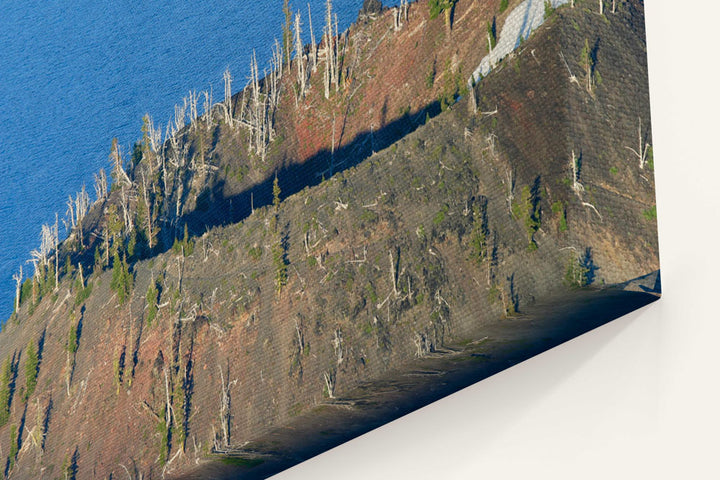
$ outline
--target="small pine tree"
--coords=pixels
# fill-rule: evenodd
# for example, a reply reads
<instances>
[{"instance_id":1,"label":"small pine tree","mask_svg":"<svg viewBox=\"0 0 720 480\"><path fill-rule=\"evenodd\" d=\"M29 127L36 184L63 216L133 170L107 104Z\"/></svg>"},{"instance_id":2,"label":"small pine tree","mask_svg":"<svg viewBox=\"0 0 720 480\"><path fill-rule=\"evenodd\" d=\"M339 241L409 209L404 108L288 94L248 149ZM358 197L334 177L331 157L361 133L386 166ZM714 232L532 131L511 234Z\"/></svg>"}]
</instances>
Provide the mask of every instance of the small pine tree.
<instances>
[{"instance_id":1,"label":"small pine tree","mask_svg":"<svg viewBox=\"0 0 720 480\"><path fill-rule=\"evenodd\" d=\"M287 264L285 258L285 253L281 242L277 242L272 248L273 260L276 272L275 279L277 293L280 294L281 290L287 283L288 278L287 269Z\"/></svg>"},{"instance_id":2,"label":"small pine tree","mask_svg":"<svg viewBox=\"0 0 720 480\"><path fill-rule=\"evenodd\" d=\"M131 292L133 283L133 276L129 271L129 267L124 257L121 259L117 251L114 254L111 288L117 294L120 305L124 304Z\"/></svg>"},{"instance_id":3,"label":"small pine tree","mask_svg":"<svg viewBox=\"0 0 720 480\"><path fill-rule=\"evenodd\" d=\"M8 422L10 413L11 392L10 387L13 372L11 358L7 357L0 370L0 428Z\"/></svg>"},{"instance_id":4,"label":"small pine tree","mask_svg":"<svg viewBox=\"0 0 720 480\"><path fill-rule=\"evenodd\" d=\"M501 0L499 10L500 13L503 13L508 7L509 0Z\"/></svg>"},{"instance_id":5,"label":"small pine tree","mask_svg":"<svg viewBox=\"0 0 720 480\"><path fill-rule=\"evenodd\" d=\"M148 306L147 323L148 326L151 326L157 314L158 310L158 300L160 293L159 281L153 281L149 287L146 296L146 301Z\"/></svg>"},{"instance_id":6,"label":"small pine tree","mask_svg":"<svg viewBox=\"0 0 720 480\"><path fill-rule=\"evenodd\" d=\"M37 384L37 378L39 371L39 354L37 346L31 340L26 349L24 370L26 382L26 387L24 395L25 400L29 399L34 392Z\"/></svg>"},{"instance_id":7,"label":"small pine tree","mask_svg":"<svg viewBox=\"0 0 720 480\"><path fill-rule=\"evenodd\" d=\"M279 209L280 201L281 189L280 189L277 176L276 176L273 183L273 206L275 210L276 214L278 210Z\"/></svg>"}]
</instances>

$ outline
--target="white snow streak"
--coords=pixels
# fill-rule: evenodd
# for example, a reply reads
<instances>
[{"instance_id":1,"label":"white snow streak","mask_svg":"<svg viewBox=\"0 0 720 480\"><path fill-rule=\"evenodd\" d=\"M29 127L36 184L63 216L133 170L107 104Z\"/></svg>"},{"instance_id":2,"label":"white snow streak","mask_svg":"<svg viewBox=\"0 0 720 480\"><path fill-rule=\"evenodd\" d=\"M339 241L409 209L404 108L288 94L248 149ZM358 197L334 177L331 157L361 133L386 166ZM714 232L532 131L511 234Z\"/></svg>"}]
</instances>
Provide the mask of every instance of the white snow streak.
<instances>
[{"instance_id":1,"label":"white snow streak","mask_svg":"<svg viewBox=\"0 0 720 480\"><path fill-rule=\"evenodd\" d=\"M479 81L481 75L486 76L499 61L517 48L522 40L527 39L534 30L544 23L545 0L525 0L508 15L500 33L496 46L481 62L469 80L469 84ZM550 0L554 8L570 2L568 0Z\"/></svg>"}]
</instances>

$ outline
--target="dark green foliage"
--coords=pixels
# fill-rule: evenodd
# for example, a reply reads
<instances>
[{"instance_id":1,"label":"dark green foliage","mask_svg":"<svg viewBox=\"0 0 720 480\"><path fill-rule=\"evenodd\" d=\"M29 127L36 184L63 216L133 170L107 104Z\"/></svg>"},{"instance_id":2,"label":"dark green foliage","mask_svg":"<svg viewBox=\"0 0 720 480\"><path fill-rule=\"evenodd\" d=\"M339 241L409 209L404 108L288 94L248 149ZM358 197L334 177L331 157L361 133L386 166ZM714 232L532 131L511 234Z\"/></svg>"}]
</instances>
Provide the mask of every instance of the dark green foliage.
<instances>
[{"instance_id":1,"label":"dark green foliage","mask_svg":"<svg viewBox=\"0 0 720 480\"><path fill-rule=\"evenodd\" d=\"M487 32L488 37L490 42L490 50L494 49L497 43L497 31L496 20L494 16L492 22L488 21L486 26Z\"/></svg>"},{"instance_id":2,"label":"dark green foliage","mask_svg":"<svg viewBox=\"0 0 720 480\"><path fill-rule=\"evenodd\" d=\"M24 400L27 400L34 392L37 385L37 378L39 371L39 356L38 347L34 342L30 342L26 349L24 371L25 373L26 387L24 395Z\"/></svg>"},{"instance_id":3,"label":"dark green foliage","mask_svg":"<svg viewBox=\"0 0 720 480\"><path fill-rule=\"evenodd\" d=\"M453 74L450 59L446 62L443 75L444 79L443 89L438 99L440 103L442 112L444 111L456 102L460 90L464 85L461 68L459 68Z\"/></svg>"},{"instance_id":4,"label":"dark green foliage","mask_svg":"<svg viewBox=\"0 0 720 480\"><path fill-rule=\"evenodd\" d=\"M436 72L435 69L435 62L433 62L433 63L428 70L428 71L425 78L425 85L429 90L433 87L435 79Z\"/></svg>"},{"instance_id":5,"label":"dark green foliage","mask_svg":"<svg viewBox=\"0 0 720 480\"><path fill-rule=\"evenodd\" d=\"M18 434L17 427L16 425L11 425L10 430L10 436L9 455L8 457L9 461L8 470L10 471L13 469L15 461L17 460L17 456L19 452L19 444L20 438Z\"/></svg>"},{"instance_id":6,"label":"dark green foliage","mask_svg":"<svg viewBox=\"0 0 720 480\"><path fill-rule=\"evenodd\" d=\"M33 282L31 278L27 278L23 283L21 288L20 303L21 305L27 301L27 300L32 298Z\"/></svg>"},{"instance_id":7,"label":"dark green foliage","mask_svg":"<svg viewBox=\"0 0 720 480\"><path fill-rule=\"evenodd\" d=\"M523 222L528 236L528 250L533 251L537 249L537 245L534 239L534 235L541 226L539 200L537 190L535 187L531 190L527 185L522 189L520 201L512 205L512 213L514 218Z\"/></svg>"},{"instance_id":8,"label":"dark green foliage","mask_svg":"<svg viewBox=\"0 0 720 480\"><path fill-rule=\"evenodd\" d=\"M281 242L277 242L272 248L273 262L275 269L275 278L276 290L279 295L282 289L287 283L288 278L287 269L287 262L285 256L285 250Z\"/></svg>"},{"instance_id":9,"label":"dark green foliage","mask_svg":"<svg viewBox=\"0 0 720 480\"><path fill-rule=\"evenodd\" d=\"M428 7L429 5L430 18L435 19L441 13L448 10L452 10L457 0L429 0Z\"/></svg>"},{"instance_id":10,"label":"dark green foliage","mask_svg":"<svg viewBox=\"0 0 720 480\"><path fill-rule=\"evenodd\" d=\"M167 424L165 420L160 420L157 425L156 430L160 437L160 449L159 462L162 466L167 460L170 448L170 429ZM161 416L165 416L165 411L161 412Z\"/></svg>"},{"instance_id":11,"label":"dark green foliage","mask_svg":"<svg viewBox=\"0 0 720 480\"><path fill-rule=\"evenodd\" d=\"M148 307L147 320L147 325L151 326L153 322L156 317L158 310L158 301L160 294L161 286L158 280L151 283L146 294L146 300Z\"/></svg>"},{"instance_id":12,"label":"dark green foliage","mask_svg":"<svg viewBox=\"0 0 720 480\"><path fill-rule=\"evenodd\" d=\"M78 327L75 323L73 318L69 332L65 348L73 356L77 351L79 346L78 335Z\"/></svg>"},{"instance_id":13,"label":"dark green foliage","mask_svg":"<svg viewBox=\"0 0 720 480\"><path fill-rule=\"evenodd\" d=\"M133 276L129 271L128 263L124 257L121 259L117 251L114 254L112 278L110 288L117 294L120 305L124 304L131 292L134 280Z\"/></svg>"},{"instance_id":14,"label":"dark green foliage","mask_svg":"<svg viewBox=\"0 0 720 480\"><path fill-rule=\"evenodd\" d=\"M11 393L11 385L13 374L12 362L10 357L7 357L0 371L0 427L4 426L8 421L10 412Z\"/></svg>"},{"instance_id":15,"label":"dark green foliage","mask_svg":"<svg viewBox=\"0 0 720 480\"><path fill-rule=\"evenodd\" d=\"M101 268L103 266L102 263L102 257L100 252L100 248L101 247L97 246L94 253L94 264L97 269Z\"/></svg>"},{"instance_id":16,"label":"dark green foliage","mask_svg":"<svg viewBox=\"0 0 720 480\"><path fill-rule=\"evenodd\" d=\"M89 298L91 294L93 289L92 284L88 283L83 289L80 278L78 278L75 283L76 296L75 301L75 305L77 306L81 305Z\"/></svg>"},{"instance_id":17,"label":"dark green foliage","mask_svg":"<svg viewBox=\"0 0 720 480\"><path fill-rule=\"evenodd\" d=\"M653 221L657 219L657 208L656 206L652 206L652 207L648 209L643 211L643 215L645 219L649 221Z\"/></svg>"},{"instance_id":18,"label":"dark green foliage","mask_svg":"<svg viewBox=\"0 0 720 480\"><path fill-rule=\"evenodd\" d=\"M141 142L135 142L133 148L131 159L131 168L135 168L139 164L142 159L143 155L143 148Z\"/></svg>"},{"instance_id":19,"label":"dark green foliage","mask_svg":"<svg viewBox=\"0 0 720 480\"><path fill-rule=\"evenodd\" d=\"M473 228L470 234L470 259L478 265L482 264L488 257L487 244L487 238L489 231L486 222L486 214L483 208L476 205L473 209Z\"/></svg>"},{"instance_id":20,"label":"dark green foliage","mask_svg":"<svg viewBox=\"0 0 720 480\"><path fill-rule=\"evenodd\" d=\"M277 176L276 176L273 182L273 206L276 213L279 210L280 200L281 189L280 189Z\"/></svg>"},{"instance_id":21,"label":"dark green foliage","mask_svg":"<svg viewBox=\"0 0 720 480\"><path fill-rule=\"evenodd\" d=\"M195 245L194 241L190 240L189 235L187 223L184 228L184 233L182 241L176 238L174 244L173 242L172 250L174 254L178 255L182 254L183 256L187 257L193 254Z\"/></svg>"},{"instance_id":22,"label":"dark green foliage","mask_svg":"<svg viewBox=\"0 0 720 480\"><path fill-rule=\"evenodd\" d=\"M433 225L438 226L444 221L449 210L449 206L448 205L444 205L440 211L433 217Z\"/></svg>"},{"instance_id":23,"label":"dark green foliage","mask_svg":"<svg viewBox=\"0 0 720 480\"><path fill-rule=\"evenodd\" d=\"M570 287L586 287L589 283L588 276L590 269L586 267L580 259L574 256L572 256L568 261L564 281L565 284Z\"/></svg>"},{"instance_id":24,"label":"dark green foliage","mask_svg":"<svg viewBox=\"0 0 720 480\"><path fill-rule=\"evenodd\" d=\"M544 18L547 19L553 13L555 9L552 7L552 3L548 0L546 0L544 4Z\"/></svg>"},{"instance_id":25,"label":"dark green foliage","mask_svg":"<svg viewBox=\"0 0 720 480\"><path fill-rule=\"evenodd\" d=\"M248 255L254 260L259 260L262 256L263 251L262 247L259 246L251 247L248 245L246 247Z\"/></svg>"},{"instance_id":26,"label":"dark green foliage","mask_svg":"<svg viewBox=\"0 0 720 480\"><path fill-rule=\"evenodd\" d=\"M567 224L566 209L562 201L556 201L552 206L552 210L559 218L559 231L564 232L568 230Z\"/></svg>"},{"instance_id":27,"label":"dark green foliage","mask_svg":"<svg viewBox=\"0 0 720 480\"><path fill-rule=\"evenodd\" d=\"M499 12L502 13L508 8L508 6L509 0L501 0L499 8Z\"/></svg>"},{"instance_id":28,"label":"dark green foliage","mask_svg":"<svg viewBox=\"0 0 720 480\"><path fill-rule=\"evenodd\" d=\"M72 264L70 255L67 255L66 258L64 268L65 276L70 276L74 271L74 267Z\"/></svg>"}]
</instances>

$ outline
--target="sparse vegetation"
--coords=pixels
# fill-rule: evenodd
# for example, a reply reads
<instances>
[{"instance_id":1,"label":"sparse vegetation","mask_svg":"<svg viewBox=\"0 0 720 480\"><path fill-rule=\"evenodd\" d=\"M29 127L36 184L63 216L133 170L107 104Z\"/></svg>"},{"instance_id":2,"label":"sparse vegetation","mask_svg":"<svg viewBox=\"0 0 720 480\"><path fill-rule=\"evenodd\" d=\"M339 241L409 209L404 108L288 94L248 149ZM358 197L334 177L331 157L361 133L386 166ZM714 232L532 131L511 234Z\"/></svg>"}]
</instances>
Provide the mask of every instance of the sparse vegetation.
<instances>
[{"instance_id":1,"label":"sparse vegetation","mask_svg":"<svg viewBox=\"0 0 720 480\"><path fill-rule=\"evenodd\" d=\"M650 208L643 211L643 216L646 220L651 221L655 221L657 218L657 208L655 205Z\"/></svg>"}]
</instances>

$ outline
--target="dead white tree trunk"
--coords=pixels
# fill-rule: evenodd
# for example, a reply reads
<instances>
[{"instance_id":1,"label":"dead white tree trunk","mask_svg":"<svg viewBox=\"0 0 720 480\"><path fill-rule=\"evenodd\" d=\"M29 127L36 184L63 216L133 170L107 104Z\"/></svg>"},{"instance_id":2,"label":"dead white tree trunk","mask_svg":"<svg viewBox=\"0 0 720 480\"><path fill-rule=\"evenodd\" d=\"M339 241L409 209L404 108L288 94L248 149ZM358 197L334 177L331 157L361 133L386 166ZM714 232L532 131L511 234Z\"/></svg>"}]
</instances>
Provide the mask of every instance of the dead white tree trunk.
<instances>
[{"instance_id":1,"label":"dead white tree trunk","mask_svg":"<svg viewBox=\"0 0 720 480\"><path fill-rule=\"evenodd\" d=\"M335 398L334 393L336 381L336 376L334 372L324 372L323 375L324 380L328 397L331 399Z\"/></svg>"},{"instance_id":2,"label":"dead white tree trunk","mask_svg":"<svg viewBox=\"0 0 720 480\"><path fill-rule=\"evenodd\" d=\"M122 154L117 138L114 138L112 142L110 158L113 169L114 178L116 182L130 184L131 182L124 169L123 163Z\"/></svg>"},{"instance_id":3,"label":"dead white tree trunk","mask_svg":"<svg viewBox=\"0 0 720 480\"><path fill-rule=\"evenodd\" d=\"M230 391L231 387L237 383L237 379L231 382L230 382L229 378L227 384L226 384L222 369L223 368L219 367L221 379L221 395L220 416L220 420L222 435L223 448L228 448L230 444L231 432L231 398ZM228 377L229 377L229 366L228 368Z\"/></svg>"},{"instance_id":4,"label":"dead white tree trunk","mask_svg":"<svg viewBox=\"0 0 720 480\"><path fill-rule=\"evenodd\" d=\"M102 201L107 194L108 184L107 180L107 176L104 169L102 167L98 173L94 175L95 183L94 187L96 196L96 201Z\"/></svg>"},{"instance_id":5,"label":"dead white tree trunk","mask_svg":"<svg viewBox=\"0 0 720 480\"><path fill-rule=\"evenodd\" d=\"M297 13L295 19L295 61L297 65L298 90L298 98L303 98L305 94L306 82L306 77L304 59L304 49L301 34L301 17L300 13Z\"/></svg>"},{"instance_id":6,"label":"dead white tree trunk","mask_svg":"<svg viewBox=\"0 0 720 480\"><path fill-rule=\"evenodd\" d=\"M572 188L575 193L580 197L580 193L584 191L584 187L579 181L580 172L579 171L579 158L575 154L574 149L571 154L571 160L570 164L572 173Z\"/></svg>"},{"instance_id":7,"label":"dead white tree trunk","mask_svg":"<svg viewBox=\"0 0 720 480\"><path fill-rule=\"evenodd\" d=\"M199 96L196 91L192 90L189 93L189 102L188 100L189 108L189 116L192 130L195 130L197 126L198 116L198 108L197 108Z\"/></svg>"},{"instance_id":8,"label":"dead white tree trunk","mask_svg":"<svg viewBox=\"0 0 720 480\"><path fill-rule=\"evenodd\" d=\"M311 42L310 48L309 61L311 65L312 72L315 73L317 70L317 47L315 38L312 24L312 20L310 8L310 4L308 4L309 25Z\"/></svg>"},{"instance_id":9,"label":"dead white tree trunk","mask_svg":"<svg viewBox=\"0 0 720 480\"><path fill-rule=\"evenodd\" d=\"M599 14L602 15L603 15L604 11L604 0L598 0L599 2Z\"/></svg>"},{"instance_id":10,"label":"dead white tree trunk","mask_svg":"<svg viewBox=\"0 0 720 480\"><path fill-rule=\"evenodd\" d=\"M54 291L57 291L59 288L59 233L58 216L56 212L56 218L55 223L53 229L54 242L55 262L55 284Z\"/></svg>"},{"instance_id":11,"label":"dead white tree trunk","mask_svg":"<svg viewBox=\"0 0 720 480\"><path fill-rule=\"evenodd\" d=\"M170 430L172 426L172 420L173 416L172 412L173 410L170 393L168 376L167 373L167 367L163 368L164 377L164 381L166 396L165 421L165 429Z\"/></svg>"},{"instance_id":12,"label":"dead white tree trunk","mask_svg":"<svg viewBox=\"0 0 720 480\"><path fill-rule=\"evenodd\" d=\"M634 153L638 157L639 163L639 169L643 170L647 161L647 152L650 145L649 143L645 143L644 149L643 147L642 124L642 120L638 116L638 151L630 147L624 147Z\"/></svg>"},{"instance_id":13,"label":"dead white tree trunk","mask_svg":"<svg viewBox=\"0 0 720 480\"><path fill-rule=\"evenodd\" d=\"M399 295L399 293L397 289L397 274L395 266L395 262L393 258L392 252L389 252L390 263L391 273L391 284L392 282L394 296L397 298Z\"/></svg>"},{"instance_id":14,"label":"dead white tree trunk","mask_svg":"<svg viewBox=\"0 0 720 480\"><path fill-rule=\"evenodd\" d=\"M331 0L327 0L326 5L326 24L324 34L324 48L326 68L325 89L325 98L329 98L331 84L335 85L336 92L339 88L338 83L337 60L336 58L337 54L333 21Z\"/></svg>"},{"instance_id":15,"label":"dead white tree trunk","mask_svg":"<svg viewBox=\"0 0 720 480\"><path fill-rule=\"evenodd\" d=\"M224 107L225 121L232 129L233 125L232 100L231 90L231 86L232 78L228 67L223 74L224 86Z\"/></svg>"},{"instance_id":16,"label":"dead white tree trunk","mask_svg":"<svg viewBox=\"0 0 720 480\"><path fill-rule=\"evenodd\" d=\"M212 105L212 86L209 91L206 89L203 93L204 100L203 103L203 120L208 131L212 129L213 125L212 112L213 103Z\"/></svg>"},{"instance_id":17,"label":"dead white tree trunk","mask_svg":"<svg viewBox=\"0 0 720 480\"><path fill-rule=\"evenodd\" d=\"M16 284L15 307L15 312L19 311L21 295L21 290L23 279L23 270L21 264L19 272L13 274L13 280L15 280Z\"/></svg>"},{"instance_id":18,"label":"dead white tree trunk","mask_svg":"<svg viewBox=\"0 0 720 480\"><path fill-rule=\"evenodd\" d=\"M133 228L134 228L131 207L130 203L131 199L129 189L124 185L120 188L121 198L121 206L123 214L123 218L125 229L125 234L132 232Z\"/></svg>"},{"instance_id":19,"label":"dead white tree trunk","mask_svg":"<svg viewBox=\"0 0 720 480\"><path fill-rule=\"evenodd\" d=\"M154 247L154 237L156 233L153 228L153 210L148 193L145 176L143 171L142 178L143 182L142 189L143 198L145 209L146 224L148 241L148 246L151 251Z\"/></svg>"},{"instance_id":20,"label":"dead white tree trunk","mask_svg":"<svg viewBox=\"0 0 720 480\"><path fill-rule=\"evenodd\" d=\"M337 365L340 365L343 361L344 358L343 353L343 346L342 333L340 329L335 329L334 336L332 342L336 357Z\"/></svg>"},{"instance_id":21,"label":"dead white tree trunk","mask_svg":"<svg viewBox=\"0 0 720 480\"><path fill-rule=\"evenodd\" d=\"M185 120L187 104L187 99L183 98L183 105L175 105L174 110L174 125L173 136L178 132L185 126Z\"/></svg>"},{"instance_id":22,"label":"dead white tree trunk","mask_svg":"<svg viewBox=\"0 0 720 480\"><path fill-rule=\"evenodd\" d=\"M295 327L298 340L298 356L302 356L304 348L304 336L303 336L301 328L296 318L295 321Z\"/></svg>"}]
</instances>

